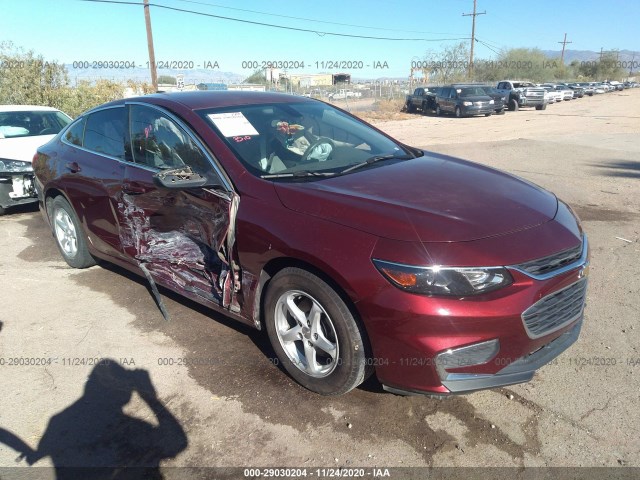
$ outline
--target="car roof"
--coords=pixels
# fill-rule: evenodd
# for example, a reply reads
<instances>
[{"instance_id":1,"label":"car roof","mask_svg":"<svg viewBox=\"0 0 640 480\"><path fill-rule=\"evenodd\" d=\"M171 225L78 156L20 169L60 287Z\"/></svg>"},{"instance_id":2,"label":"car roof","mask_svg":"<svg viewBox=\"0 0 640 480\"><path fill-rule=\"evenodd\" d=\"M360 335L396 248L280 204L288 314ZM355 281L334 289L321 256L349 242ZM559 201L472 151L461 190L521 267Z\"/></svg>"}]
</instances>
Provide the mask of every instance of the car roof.
<instances>
[{"instance_id":1,"label":"car roof","mask_svg":"<svg viewBox=\"0 0 640 480\"><path fill-rule=\"evenodd\" d=\"M58 109L51 107L47 106L27 105L6 105L2 104L4 105L0 105L0 112L11 112L34 111L59 111Z\"/></svg>"},{"instance_id":2,"label":"car roof","mask_svg":"<svg viewBox=\"0 0 640 480\"><path fill-rule=\"evenodd\" d=\"M164 102L168 101L178 103L191 110L198 110L211 108L244 105L279 103L290 103L311 102L318 101L307 97L276 92L232 91L190 91L186 92L177 92L159 93L123 99L108 103L96 108L101 108L107 105L116 105L123 104L127 102L141 102L154 104L158 101Z\"/></svg>"}]
</instances>

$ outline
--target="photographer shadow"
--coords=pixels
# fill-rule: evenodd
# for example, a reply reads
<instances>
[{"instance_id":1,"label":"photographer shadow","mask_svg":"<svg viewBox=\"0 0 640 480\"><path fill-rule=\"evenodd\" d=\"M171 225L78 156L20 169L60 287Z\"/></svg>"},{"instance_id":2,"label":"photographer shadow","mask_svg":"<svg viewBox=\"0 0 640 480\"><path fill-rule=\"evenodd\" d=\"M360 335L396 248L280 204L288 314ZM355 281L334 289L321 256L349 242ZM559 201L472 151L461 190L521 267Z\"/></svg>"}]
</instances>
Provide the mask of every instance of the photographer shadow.
<instances>
[{"instance_id":1,"label":"photographer shadow","mask_svg":"<svg viewBox=\"0 0 640 480\"><path fill-rule=\"evenodd\" d=\"M37 448L33 449L12 433L0 428L0 441L17 451L31 465L46 457L50 457L54 465L57 480L78 479L163 479L159 466L162 460L175 457L188 446L187 435L178 421L159 400L146 370L127 370L114 360L104 359L92 371L86 383L83 396L61 412L51 418ZM122 409L131 399L134 392L138 394L156 416L157 425L125 414Z\"/></svg>"}]
</instances>

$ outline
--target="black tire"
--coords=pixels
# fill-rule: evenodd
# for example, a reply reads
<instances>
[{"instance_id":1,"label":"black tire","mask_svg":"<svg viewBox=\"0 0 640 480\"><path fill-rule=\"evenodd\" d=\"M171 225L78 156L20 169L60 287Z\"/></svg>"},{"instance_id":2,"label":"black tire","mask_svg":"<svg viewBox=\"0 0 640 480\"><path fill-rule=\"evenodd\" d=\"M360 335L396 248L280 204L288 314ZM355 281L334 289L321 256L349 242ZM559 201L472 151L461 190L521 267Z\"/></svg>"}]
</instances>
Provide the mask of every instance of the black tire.
<instances>
[{"instance_id":1,"label":"black tire","mask_svg":"<svg viewBox=\"0 0 640 480\"><path fill-rule=\"evenodd\" d=\"M4 215L6 211L5 208L4 209L1 205L0 207L0 216L3 216Z\"/></svg>"},{"instance_id":2,"label":"black tire","mask_svg":"<svg viewBox=\"0 0 640 480\"><path fill-rule=\"evenodd\" d=\"M436 106L435 110L436 116L441 116L442 114L442 112L439 104L436 104Z\"/></svg>"},{"instance_id":3,"label":"black tire","mask_svg":"<svg viewBox=\"0 0 640 480\"><path fill-rule=\"evenodd\" d=\"M505 109L503 108L501 109L496 111L496 114L500 115L504 115L505 113Z\"/></svg>"},{"instance_id":4,"label":"black tire","mask_svg":"<svg viewBox=\"0 0 640 480\"><path fill-rule=\"evenodd\" d=\"M517 100L515 99L510 99L509 102L508 107L509 111L517 111L519 110L519 106Z\"/></svg>"},{"instance_id":5,"label":"black tire","mask_svg":"<svg viewBox=\"0 0 640 480\"><path fill-rule=\"evenodd\" d=\"M429 110L427 102L424 102L422 105L421 110L423 115L427 115L429 111Z\"/></svg>"},{"instance_id":6,"label":"black tire","mask_svg":"<svg viewBox=\"0 0 640 480\"><path fill-rule=\"evenodd\" d=\"M536 110L546 110L547 106L546 102L545 104L540 105L536 105Z\"/></svg>"},{"instance_id":7,"label":"black tire","mask_svg":"<svg viewBox=\"0 0 640 480\"><path fill-rule=\"evenodd\" d=\"M87 245L87 241L79 221L75 212L67 200L63 196L58 196L53 199L50 210L50 219L56 244L61 254L69 266L80 269L87 268L96 264L96 261L89 252ZM64 241L65 236L61 232L63 222L59 217L59 215L70 222L75 234L75 249L64 247L69 243ZM60 220L59 229L56 225L57 220Z\"/></svg>"},{"instance_id":8,"label":"black tire","mask_svg":"<svg viewBox=\"0 0 640 480\"><path fill-rule=\"evenodd\" d=\"M416 110L410 102L407 102L406 105L406 110L408 113L412 113Z\"/></svg>"},{"instance_id":9,"label":"black tire","mask_svg":"<svg viewBox=\"0 0 640 480\"><path fill-rule=\"evenodd\" d=\"M306 388L322 395L340 395L348 392L363 382L372 371L367 365L367 354L369 350L364 334L347 306L338 294L325 282L314 274L299 268L289 267L278 272L269 282L265 298L264 321L270 341L282 365L294 380ZM288 304L287 299L291 299L303 314L308 314L315 301L323 311L318 317L318 325L322 324L322 337L335 346L336 357L335 361L323 353L322 349L311 344L318 340L310 321L305 328L288 310L280 310ZM306 371L308 363L306 355L307 347L314 350L321 360L321 367L329 370L320 377L314 376ZM300 332L292 336L294 340L280 339L284 332L290 332L296 329Z\"/></svg>"},{"instance_id":10,"label":"black tire","mask_svg":"<svg viewBox=\"0 0 640 480\"><path fill-rule=\"evenodd\" d=\"M486 112L485 117L488 117L492 115L492 113L487 113Z\"/></svg>"},{"instance_id":11,"label":"black tire","mask_svg":"<svg viewBox=\"0 0 640 480\"><path fill-rule=\"evenodd\" d=\"M459 106L456 106L455 109L455 115L457 118L461 118L463 117L461 109Z\"/></svg>"}]
</instances>

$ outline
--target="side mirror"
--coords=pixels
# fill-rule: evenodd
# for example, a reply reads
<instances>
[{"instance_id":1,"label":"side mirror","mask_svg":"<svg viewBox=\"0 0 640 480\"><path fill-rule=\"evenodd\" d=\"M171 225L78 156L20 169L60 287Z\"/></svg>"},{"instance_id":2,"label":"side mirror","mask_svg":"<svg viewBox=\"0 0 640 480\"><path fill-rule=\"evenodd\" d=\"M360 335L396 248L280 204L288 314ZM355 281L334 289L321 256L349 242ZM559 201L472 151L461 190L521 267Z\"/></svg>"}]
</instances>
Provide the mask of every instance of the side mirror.
<instances>
[{"instance_id":1,"label":"side mirror","mask_svg":"<svg viewBox=\"0 0 640 480\"><path fill-rule=\"evenodd\" d=\"M153 181L156 186L171 189L180 189L197 188L205 186L207 183L207 178L193 171L189 166L174 169L164 170L159 172L153 176Z\"/></svg>"}]
</instances>

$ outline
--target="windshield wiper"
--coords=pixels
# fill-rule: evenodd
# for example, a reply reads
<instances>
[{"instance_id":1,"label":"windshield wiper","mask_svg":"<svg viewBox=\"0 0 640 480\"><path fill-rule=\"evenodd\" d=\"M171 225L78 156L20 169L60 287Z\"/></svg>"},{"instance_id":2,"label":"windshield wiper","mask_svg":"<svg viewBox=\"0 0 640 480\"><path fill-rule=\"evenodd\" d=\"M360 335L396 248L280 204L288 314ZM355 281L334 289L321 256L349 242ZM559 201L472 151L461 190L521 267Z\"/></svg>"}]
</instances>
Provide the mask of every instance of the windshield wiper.
<instances>
[{"instance_id":1,"label":"windshield wiper","mask_svg":"<svg viewBox=\"0 0 640 480\"><path fill-rule=\"evenodd\" d=\"M373 156L362 162L354 165L340 172L340 174L345 174L357 169L373 164L380 161L393 159L404 160L415 158L415 157L408 155L397 156L396 154L392 153L391 154L377 155Z\"/></svg>"},{"instance_id":2,"label":"windshield wiper","mask_svg":"<svg viewBox=\"0 0 640 480\"><path fill-rule=\"evenodd\" d=\"M260 178L265 179L290 178L316 177L327 177L337 175L333 172L318 172L306 170L297 171L286 173L281 173L261 175Z\"/></svg>"}]
</instances>

